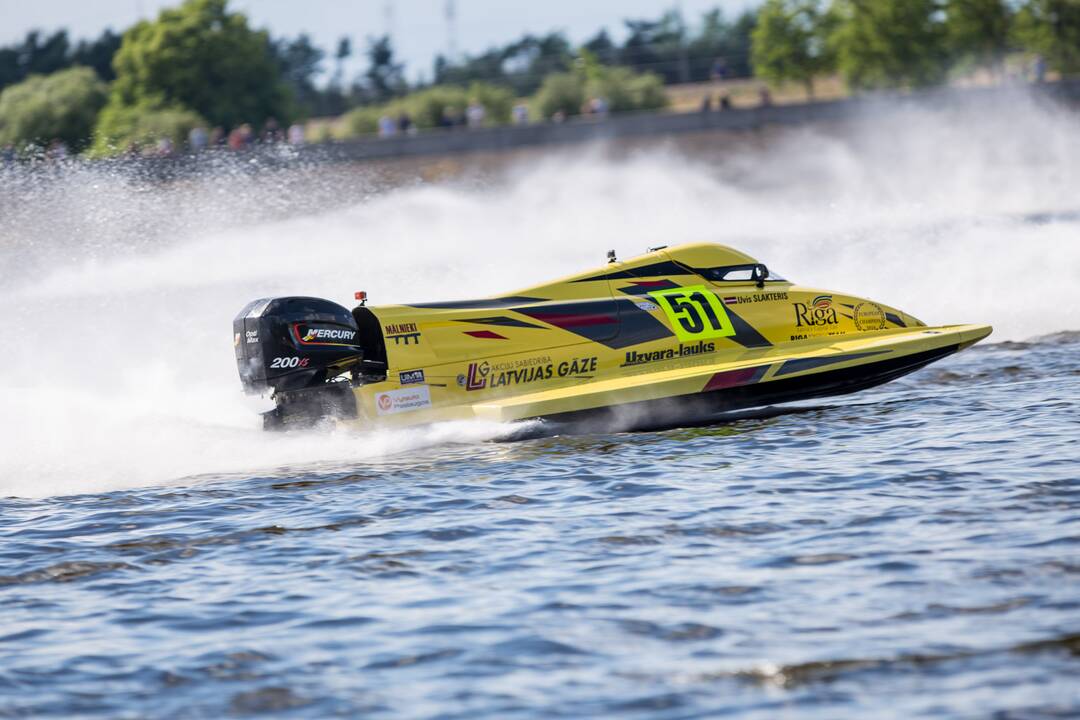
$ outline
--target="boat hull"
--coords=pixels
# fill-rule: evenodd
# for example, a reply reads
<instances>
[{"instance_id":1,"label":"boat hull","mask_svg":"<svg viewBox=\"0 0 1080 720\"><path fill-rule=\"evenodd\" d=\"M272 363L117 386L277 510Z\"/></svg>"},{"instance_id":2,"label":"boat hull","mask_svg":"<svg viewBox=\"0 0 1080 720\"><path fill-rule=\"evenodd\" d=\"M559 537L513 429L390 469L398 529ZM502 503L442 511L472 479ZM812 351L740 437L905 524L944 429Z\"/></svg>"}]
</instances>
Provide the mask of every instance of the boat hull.
<instances>
[{"instance_id":1,"label":"boat hull","mask_svg":"<svg viewBox=\"0 0 1080 720\"><path fill-rule=\"evenodd\" d=\"M911 329L835 339L814 345L805 343L750 352L735 361L703 363L688 367L660 368L652 372L585 383L551 390L410 413L384 419L383 426L421 424L445 420L481 419L496 422L542 420L574 430L633 429L684 424L724 413L852 393L895 380L968 347L989 335L992 329L984 324ZM370 426L375 418L363 417L350 422L357 427Z\"/></svg>"}]
</instances>

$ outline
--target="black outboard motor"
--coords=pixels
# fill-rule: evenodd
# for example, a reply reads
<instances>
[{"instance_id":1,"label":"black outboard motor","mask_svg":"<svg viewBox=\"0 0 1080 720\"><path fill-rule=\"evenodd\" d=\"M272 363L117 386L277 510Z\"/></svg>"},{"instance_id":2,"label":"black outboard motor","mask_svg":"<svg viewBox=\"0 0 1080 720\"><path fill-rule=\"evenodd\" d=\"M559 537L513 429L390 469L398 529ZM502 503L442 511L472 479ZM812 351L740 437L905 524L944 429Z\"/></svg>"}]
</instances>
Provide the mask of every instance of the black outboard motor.
<instances>
[{"instance_id":1,"label":"black outboard motor","mask_svg":"<svg viewBox=\"0 0 1080 720\"><path fill-rule=\"evenodd\" d=\"M359 330L352 313L340 305L323 299L303 297L257 299L244 307L233 322L235 355L244 390L250 394L273 393L277 408L264 416L266 427L277 427L297 421L308 424L323 417L352 417L356 415L355 400L346 373L355 380L363 361L363 349L360 343Z\"/></svg>"}]
</instances>

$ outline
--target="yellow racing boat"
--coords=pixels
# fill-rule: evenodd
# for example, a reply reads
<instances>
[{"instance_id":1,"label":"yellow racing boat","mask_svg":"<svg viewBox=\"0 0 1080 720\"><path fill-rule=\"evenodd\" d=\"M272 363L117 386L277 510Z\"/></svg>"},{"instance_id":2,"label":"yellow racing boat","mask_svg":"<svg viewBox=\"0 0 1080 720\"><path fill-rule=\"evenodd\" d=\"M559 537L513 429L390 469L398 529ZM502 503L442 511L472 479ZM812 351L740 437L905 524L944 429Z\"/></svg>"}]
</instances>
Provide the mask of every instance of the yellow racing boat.
<instances>
[{"instance_id":1,"label":"yellow racing boat","mask_svg":"<svg viewBox=\"0 0 1080 720\"><path fill-rule=\"evenodd\" d=\"M273 395L276 408L264 415L266 428L290 428L330 420L361 428L415 425L449 420L480 419L502 422L544 419L555 423L624 429L699 421L717 414L857 391L887 382L972 345L992 333L989 325L930 326L895 308L868 299L795 285L740 251L716 244L692 244L658 249L621 263L609 252L609 263L600 268L501 296L472 300L369 307L362 292L352 311L328 300L303 297L264 298L248 304L234 320L234 343L241 380L246 392Z\"/></svg>"}]
</instances>

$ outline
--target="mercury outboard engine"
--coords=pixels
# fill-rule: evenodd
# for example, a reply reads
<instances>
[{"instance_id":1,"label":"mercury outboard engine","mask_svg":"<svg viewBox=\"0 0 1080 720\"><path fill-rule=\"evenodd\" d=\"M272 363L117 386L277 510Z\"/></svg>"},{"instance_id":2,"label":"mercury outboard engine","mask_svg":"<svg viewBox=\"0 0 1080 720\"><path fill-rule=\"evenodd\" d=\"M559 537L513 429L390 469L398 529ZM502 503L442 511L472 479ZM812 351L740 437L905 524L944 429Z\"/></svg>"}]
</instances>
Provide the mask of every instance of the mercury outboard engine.
<instances>
[{"instance_id":1,"label":"mercury outboard engine","mask_svg":"<svg viewBox=\"0 0 1080 720\"><path fill-rule=\"evenodd\" d=\"M322 299L306 297L285 297L255 300L244 307L233 322L235 355L243 388L249 394L272 394L276 403L275 410L263 415L266 427L311 423L325 417L356 417L356 407L351 385L358 381L364 358L359 329L351 312L338 304Z\"/></svg>"}]
</instances>

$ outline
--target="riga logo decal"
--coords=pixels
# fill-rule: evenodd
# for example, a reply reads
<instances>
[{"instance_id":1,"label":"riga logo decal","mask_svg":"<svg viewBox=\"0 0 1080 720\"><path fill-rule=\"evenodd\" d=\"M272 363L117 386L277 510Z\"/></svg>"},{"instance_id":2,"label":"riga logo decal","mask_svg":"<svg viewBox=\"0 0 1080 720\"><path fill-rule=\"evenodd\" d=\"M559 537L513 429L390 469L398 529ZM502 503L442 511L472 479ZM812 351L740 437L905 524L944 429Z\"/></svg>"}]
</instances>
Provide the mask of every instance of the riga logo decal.
<instances>
[{"instance_id":1,"label":"riga logo decal","mask_svg":"<svg viewBox=\"0 0 1080 720\"><path fill-rule=\"evenodd\" d=\"M796 319L796 327L815 327L827 325L838 325L837 311L833 306L832 295L821 295L814 298L809 305L798 302L792 303Z\"/></svg>"}]
</instances>

